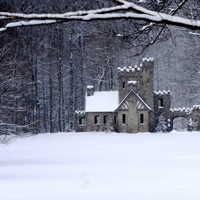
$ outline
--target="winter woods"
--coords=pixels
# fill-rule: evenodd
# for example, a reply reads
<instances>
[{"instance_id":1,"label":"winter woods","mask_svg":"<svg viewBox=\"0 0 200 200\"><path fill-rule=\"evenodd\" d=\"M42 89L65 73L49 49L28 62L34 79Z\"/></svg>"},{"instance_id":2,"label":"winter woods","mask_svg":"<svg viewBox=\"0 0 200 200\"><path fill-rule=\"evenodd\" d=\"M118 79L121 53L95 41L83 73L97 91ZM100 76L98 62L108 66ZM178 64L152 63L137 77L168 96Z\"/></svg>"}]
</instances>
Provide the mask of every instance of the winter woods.
<instances>
[{"instance_id":1,"label":"winter woods","mask_svg":"<svg viewBox=\"0 0 200 200\"><path fill-rule=\"evenodd\" d=\"M94 85L96 90L116 90L118 87L116 79L117 67L137 64L143 56L155 57L156 67L156 90L166 88L171 90L173 94L172 106L191 106L198 99L199 85L198 77L199 39L198 33L199 25L199 1L178 0L174 1L134 1L112 0L102 1L76 1L72 0L44 1L36 0L32 1L2 0L0 4L0 38L1 42L0 53L0 89L1 93L0 110L1 114L0 121L1 134L32 132L30 133L66 131L73 130L74 110L83 110L86 85ZM196 30L185 29L188 27ZM186 28L178 28L181 26Z\"/></svg>"}]
</instances>

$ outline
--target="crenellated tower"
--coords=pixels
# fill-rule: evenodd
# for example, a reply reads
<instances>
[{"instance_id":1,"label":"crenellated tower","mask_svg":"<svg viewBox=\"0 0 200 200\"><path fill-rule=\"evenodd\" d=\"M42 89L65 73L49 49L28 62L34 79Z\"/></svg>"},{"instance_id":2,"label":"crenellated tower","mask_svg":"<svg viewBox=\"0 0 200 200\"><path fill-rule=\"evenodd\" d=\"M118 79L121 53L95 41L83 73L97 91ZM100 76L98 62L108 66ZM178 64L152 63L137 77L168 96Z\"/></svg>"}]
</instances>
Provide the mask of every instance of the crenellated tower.
<instances>
[{"instance_id":1,"label":"crenellated tower","mask_svg":"<svg viewBox=\"0 0 200 200\"><path fill-rule=\"evenodd\" d=\"M149 129L152 133L153 132L154 126L154 59L152 58L143 58L141 63L142 64L133 66L125 67L121 68L120 66L118 69L119 89L119 102L123 102L122 101L131 90L133 88L135 92L140 95L140 96L152 110L150 114L149 121Z\"/></svg>"},{"instance_id":2,"label":"crenellated tower","mask_svg":"<svg viewBox=\"0 0 200 200\"><path fill-rule=\"evenodd\" d=\"M165 91L154 91L154 117L155 115L154 121L154 125L155 129L154 132L158 132L160 127L161 128L163 129L162 131L168 132L172 131L173 125L172 123L173 121L171 117L171 110L170 112L171 104L171 97L169 89L168 91L163 90ZM162 126L164 127L161 127Z\"/></svg>"},{"instance_id":3,"label":"crenellated tower","mask_svg":"<svg viewBox=\"0 0 200 200\"><path fill-rule=\"evenodd\" d=\"M138 65L126 67L121 68L120 66L118 69L119 89L119 101L121 102L132 88L139 94L148 105L153 108L154 106L153 94L154 88L154 73L153 75L154 69L154 59L152 58L143 58L141 63L138 67ZM135 83L135 87L130 87L131 83Z\"/></svg>"}]
</instances>

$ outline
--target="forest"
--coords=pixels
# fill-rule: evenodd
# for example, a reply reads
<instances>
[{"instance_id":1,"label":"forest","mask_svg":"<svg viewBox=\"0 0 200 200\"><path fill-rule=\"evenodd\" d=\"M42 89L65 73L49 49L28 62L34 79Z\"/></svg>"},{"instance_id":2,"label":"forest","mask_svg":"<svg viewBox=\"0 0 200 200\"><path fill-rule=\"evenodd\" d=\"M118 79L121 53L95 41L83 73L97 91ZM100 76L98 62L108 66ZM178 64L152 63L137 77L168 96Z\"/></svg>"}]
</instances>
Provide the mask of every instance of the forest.
<instances>
[{"instance_id":1,"label":"forest","mask_svg":"<svg viewBox=\"0 0 200 200\"><path fill-rule=\"evenodd\" d=\"M190 25L165 21L159 22L149 19L138 19L122 16L126 12L120 9L121 18L115 17L89 20L71 19L54 21L48 24L40 23L29 26L22 25L6 29L2 28L0 34L0 134L47 133L72 131L74 127L74 111L84 109L85 94L87 85L93 85L97 91L117 90L117 68L141 63L142 57L153 57L155 61L155 90L170 90L172 94L172 107L190 107L196 104L200 104L199 98L200 90L200 68L199 64L200 50L200 28L193 24L200 19L200 2L196 0L150 0L129 0L137 5L157 13L164 13L169 15L182 17L194 23ZM53 14L71 12L93 10L111 7L124 1L100 0L94 1L88 0L0 0L0 28L11 22L17 22L17 17L6 18L2 13L13 13L36 14L49 13ZM137 15L142 11L135 11Z\"/></svg>"}]
</instances>

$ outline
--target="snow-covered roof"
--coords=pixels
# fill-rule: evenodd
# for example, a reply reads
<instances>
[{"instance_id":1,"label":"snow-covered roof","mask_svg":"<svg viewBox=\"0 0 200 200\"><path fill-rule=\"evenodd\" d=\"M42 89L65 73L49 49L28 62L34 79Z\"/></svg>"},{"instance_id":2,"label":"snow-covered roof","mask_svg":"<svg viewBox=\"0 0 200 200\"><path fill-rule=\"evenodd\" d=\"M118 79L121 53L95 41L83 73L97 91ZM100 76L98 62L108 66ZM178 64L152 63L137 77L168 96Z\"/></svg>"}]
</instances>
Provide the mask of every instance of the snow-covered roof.
<instances>
[{"instance_id":1,"label":"snow-covered roof","mask_svg":"<svg viewBox=\"0 0 200 200\"><path fill-rule=\"evenodd\" d=\"M119 104L119 100L118 91L102 91L100 92L94 92L94 95L92 96L86 96L86 103L85 112L114 112L116 108L117 108Z\"/></svg>"}]
</instances>

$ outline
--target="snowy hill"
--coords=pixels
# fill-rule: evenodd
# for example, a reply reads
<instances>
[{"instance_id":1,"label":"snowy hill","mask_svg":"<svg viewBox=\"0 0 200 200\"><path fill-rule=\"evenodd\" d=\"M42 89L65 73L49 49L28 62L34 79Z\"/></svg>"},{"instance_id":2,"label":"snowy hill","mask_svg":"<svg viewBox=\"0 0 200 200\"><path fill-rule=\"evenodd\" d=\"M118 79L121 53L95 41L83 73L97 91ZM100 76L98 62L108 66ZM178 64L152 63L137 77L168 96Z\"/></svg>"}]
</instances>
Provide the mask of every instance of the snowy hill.
<instances>
[{"instance_id":1,"label":"snowy hill","mask_svg":"<svg viewBox=\"0 0 200 200\"><path fill-rule=\"evenodd\" d=\"M152 134L148 133L138 134L95 133L68 133L46 134L40 134L36 136L17 140L7 146L0 146L0 199L5 200L115 200L175 200L179 199L184 200L198 200L200 196L200 192L199 188L200 182L200 133L174 133L165 134L158 133Z\"/></svg>"}]
</instances>

